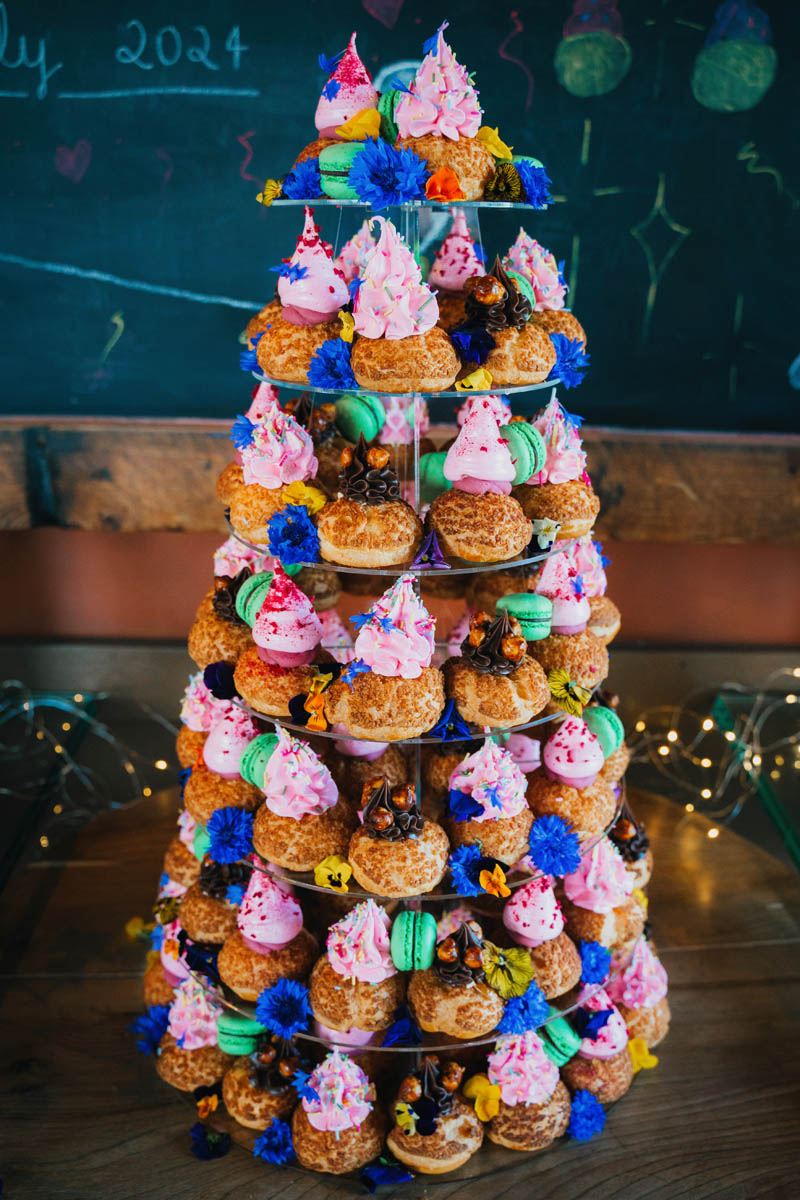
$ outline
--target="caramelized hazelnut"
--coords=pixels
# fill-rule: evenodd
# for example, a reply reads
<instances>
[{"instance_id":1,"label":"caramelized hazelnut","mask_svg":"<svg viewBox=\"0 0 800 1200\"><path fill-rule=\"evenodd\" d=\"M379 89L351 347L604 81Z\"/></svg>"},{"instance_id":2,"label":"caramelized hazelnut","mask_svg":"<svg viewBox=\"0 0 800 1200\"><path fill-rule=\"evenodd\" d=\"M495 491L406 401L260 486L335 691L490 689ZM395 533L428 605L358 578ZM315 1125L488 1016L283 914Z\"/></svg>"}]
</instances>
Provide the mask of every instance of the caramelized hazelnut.
<instances>
[{"instance_id":1,"label":"caramelized hazelnut","mask_svg":"<svg viewBox=\"0 0 800 1200\"><path fill-rule=\"evenodd\" d=\"M512 635L508 635L501 640L501 652L509 661L520 661L525 654L527 647L527 643L524 637Z\"/></svg>"},{"instance_id":2,"label":"caramelized hazelnut","mask_svg":"<svg viewBox=\"0 0 800 1200\"><path fill-rule=\"evenodd\" d=\"M393 823L393 817L391 812L387 809L383 807L377 807L368 817L370 824L377 832L382 832L390 828Z\"/></svg>"},{"instance_id":3,"label":"caramelized hazelnut","mask_svg":"<svg viewBox=\"0 0 800 1200\"><path fill-rule=\"evenodd\" d=\"M265 1065L269 1065L275 1060L277 1052L273 1046L267 1046L260 1050L258 1055L259 1061Z\"/></svg>"},{"instance_id":4,"label":"caramelized hazelnut","mask_svg":"<svg viewBox=\"0 0 800 1200\"><path fill-rule=\"evenodd\" d=\"M289 1079L296 1072L298 1059L281 1059L278 1064L278 1071L282 1078Z\"/></svg>"},{"instance_id":5,"label":"caramelized hazelnut","mask_svg":"<svg viewBox=\"0 0 800 1200\"><path fill-rule=\"evenodd\" d=\"M390 457L389 451L383 447L377 446L369 449L367 453L367 463L371 468L382 469L389 463Z\"/></svg>"},{"instance_id":6,"label":"caramelized hazelnut","mask_svg":"<svg viewBox=\"0 0 800 1200\"><path fill-rule=\"evenodd\" d=\"M481 645L485 638L485 632L479 628L472 628L468 636L468 640L471 645L476 647Z\"/></svg>"},{"instance_id":7,"label":"caramelized hazelnut","mask_svg":"<svg viewBox=\"0 0 800 1200\"><path fill-rule=\"evenodd\" d=\"M410 1075L405 1078L402 1082L399 1089L398 1097L401 1102L412 1103L419 1099L422 1094L422 1089L420 1081L414 1076Z\"/></svg>"},{"instance_id":8,"label":"caramelized hazelnut","mask_svg":"<svg viewBox=\"0 0 800 1200\"><path fill-rule=\"evenodd\" d=\"M479 610L473 614L470 624L471 628L484 626L489 624L491 622L492 618L489 613L484 610Z\"/></svg>"},{"instance_id":9,"label":"caramelized hazelnut","mask_svg":"<svg viewBox=\"0 0 800 1200\"><path fill-rule=\"evenodd\" d=\"M630 840L635 835L635 829L632 823L627 818L621 818L616 824L613 831L614 836L624 841Z\"/></svg>"},{"instance_id":10,"label":"caramelized hazelnut","mask_svg":"<svg viewBox=\"0 0 800 1200\"><path fill-rule=\"evenodd\" d=\"M517 423L521 422L523 423L527 423L527 418L522 415L518 414L516 415L512 415L508 423Z\"/></svg>"},{"instance_id":11,"label":"caramelized hazelnut","mask_svg":"<svg viewBox=\"0 0 800 1200\"><path fill-rule=\"evenodd\" d=\"M472 294L477 302L490 307L501 302L506 298L506 290L500 280L490 274L477 278L473 288Z\"/></svg>"},{"instance_id":12,"label":"caramelized hazelnut","mask_svg":"<svg viewBox=\"0 0 800 1200\"><path fill-rule=\"evenodd\" d=\"M440 1081L445 1090L449 1093L453 1093L458 1089L464 1073L464 1068L454 1061L450 1061L445 1064Z\"/></svg>"},{"instance_id":13,"label":"caramelized hazelnut","mask_svg":"<svg viewBox=\"0 0 800 1200\"><path fill-rule=\"evenodd\" d=\"M428 1064L435 1068L439 1068L440 1061L439 1056L435 1054L428 1054L423 1056L421 1061L423 1065Z\"/></svg>"},{"instance_id":14,"label":"caramelized hazelnut","mask_svg":"<svg viewBox=\"0 0 800 1200\"><path fill-rule=\"evenodd\" d=\"M396 807L402 811L406 811L412 808L415 802L415 792L413 787L409 784L405 784L394 788L392 792L392 801Z\"/></svg>"},{"instance_id":15,"label":"caramelized hazelnut","mask_svg":"<svg viewBox=\"0 0 800 1200\"><path fill-rule=\"evenodd\" d=\"M335 404L328 402L321 404L317 410L324 418L327 424L335 420Z\"/></svg>"},{"instance_id":16,"label":"caramelized hazelnut","mask_svg":"<svg viewBox=\"0 0 800 1200\"><path fill-rule=\"evenodd\" d=\"M448 937L439 944L436 949L436 954L438 959L443 962L450 963L457 961L458 957L458 950L455 942L452 937Z\"/></svg>"},{"instance_id":17,"label":"caramelized hazelnut","mask_svg":"<svg viewBox=\"0 0 800 1200\"><path fill-rule=\"evenodd\" d=\"M481 968L483 964L482 951L481 947L471 945L466 948L464 952L463 959L464 964L471 969L477 969Z\"/></svg>"},{"instance_id":18,"label":"caramelized hazelnut","mask_svg":"<svg viewBox=\"0 0 800 1200\"><path fill-rule=\"evenodd\" d=\"M342 470L347 468L353 463L353 453L351 447L344 447L341 452L340 460Z\"/></svg>"}]
</instances>

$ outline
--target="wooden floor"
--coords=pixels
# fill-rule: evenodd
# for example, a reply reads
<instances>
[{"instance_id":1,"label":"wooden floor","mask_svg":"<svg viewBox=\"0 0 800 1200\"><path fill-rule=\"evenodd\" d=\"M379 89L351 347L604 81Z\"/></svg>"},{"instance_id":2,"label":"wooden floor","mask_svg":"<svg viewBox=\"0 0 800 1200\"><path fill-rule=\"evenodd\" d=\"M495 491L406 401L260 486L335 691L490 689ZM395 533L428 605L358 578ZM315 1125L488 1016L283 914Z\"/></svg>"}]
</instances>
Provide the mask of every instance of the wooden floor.
<instances>
[{"instance_id":1,"label":"wooden floor","mask_svg":"<svg viewBox=\"0 0 800 1200\"><path fill-rule=\"evenodd\" d=\"M604 1135L588 1144L566 1143L538 1158L520 1157L519 1168L479 1183L427 1185L430 1200L493 1198L661 1200L798 1196L797 1154L800 1143L800 881L790 871L734 834L724 832L714 841L706 836L707 823L656 797L641 797L636 804L654 843L657 869L650 890L655 939L670 976L673 1029L659 1050L660 1066L638 1077L633 1092L611 1111ZM186 1101L158 1080L151 1060L137 1053L127 1026L138 1010L145 948L126 939L124 925L132 915L147 916L176 809L176 796L168 791L124 812L103 815L55 859L27 869L5 891L0 919L2 1005L0 1009L1 1165L4 1198L31 1200L247 1200L280 1196L282 1200L360 1194L356 1185L269 1168L235 1148L221 1161L201 1164L190 1155L188 1129L194 1116ZM421 1187L406 1185L383 1196L421 1195Z\"/></svg>"}]
</instances>

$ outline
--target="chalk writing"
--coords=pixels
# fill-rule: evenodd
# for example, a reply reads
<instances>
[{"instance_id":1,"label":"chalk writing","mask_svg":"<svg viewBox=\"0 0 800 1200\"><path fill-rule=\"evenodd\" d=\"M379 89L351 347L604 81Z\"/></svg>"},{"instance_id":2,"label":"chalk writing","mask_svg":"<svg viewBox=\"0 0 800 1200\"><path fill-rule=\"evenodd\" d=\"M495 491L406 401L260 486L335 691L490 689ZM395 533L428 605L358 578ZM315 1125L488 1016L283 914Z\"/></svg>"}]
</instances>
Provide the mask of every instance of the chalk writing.
<instances>
[{"instance_id":1,"label":"chalk writing","mask_svg":"<svg viewBox=\"0 0 800 1200\"><path fill-rule=\"evenodd\" d=\"M124 331L125 326L122 311L120 310L112 315L110 319L111 324L115 326L114 331L102 351L100 359L101 363L105 362Z\"/></svg>"},{"instance_id":2,"label":"chalk writing","mask_svg":"<svg viewBox=\"0 0 800 1200\"><path fill-rule=\"evenodd\" d=\"M92 145L85 139L80 139L73 148L66 146L59 146L56 151L54 162L55 168L61 175L75 183L79 183L85 174L91 161L92 151Z\"/></svg>"},{"instance_id":3,"label":"chalk writing","mask_svg":"<svg viewBox=\"0 0 800 1200\"><path fill-rule=\"evenodd\" d=\"M240 177L244 180L256 183L262 183L261 179L248 173L247 169L253 157L253 150L249 139L255 136L256 131L252 130L237 137L239 143L245 149L246 153L239 170Z\"/></svg>"},{"instance_id":4,"label":"chalk writing","mask_svg":"<svg viewBox=\"0 0 800 1200\"><path fill-rule=\"evenodd\" d=\"M47 63L45 41L44 37L39 39L37 48L34 54L29 53L27 36L23 34L17 35L17 53L15 58L8 58L9 42L9 27L7 10L5 3L0 3L0 66L9 70L26 69L36 71L38 76L38 84L36 90L36 97L41 100L48 95L48 82L64 64L60 62L48 67ZM1 95L12 96L27 95L27 92L6 92Z\"/></svg>"},{"instance_id":5,"label":"chalk writing","mask_svg":"<svg viewBox=\"0 0 800 1200\"><path fill-rule=\"evenodd\" d=\"M130 33L131 45L121 44L115 48L115 60L121 64L135 66L144 71L151 71L157 63L145 56L148 52L148 29L139 19L130 19L125 27ZM174 25L165 25L152 36L155 57L160 65L167 68L175 66L184 56L184 40L179 30ZM192 33L199 35L200 44L187 46L185 56L188 61L200 64L210 70L215 71L220 69L219 65L210 58L211 36L205 26L199 25L192 28ZM241 64L241 55L250 48L241 44L239 26L234 26L228 34L223 47L231 56L231 67L237 72Z\"/></svg>"}]
</instances>

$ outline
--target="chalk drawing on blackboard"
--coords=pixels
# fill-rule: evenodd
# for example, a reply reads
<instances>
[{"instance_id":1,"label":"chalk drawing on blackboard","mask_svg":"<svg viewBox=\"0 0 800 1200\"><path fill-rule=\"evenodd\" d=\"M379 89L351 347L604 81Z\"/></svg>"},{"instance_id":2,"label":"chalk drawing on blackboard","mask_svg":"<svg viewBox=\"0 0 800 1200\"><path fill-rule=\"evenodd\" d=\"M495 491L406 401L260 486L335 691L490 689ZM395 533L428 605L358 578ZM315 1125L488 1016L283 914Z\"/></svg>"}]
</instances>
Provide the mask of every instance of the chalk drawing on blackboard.
<instances>
[{"instance_id":1,"label":"chalk drawing on blackboard","mask_svg":"<svg viewBox=\"0 0 800 1200\"><path fill-rule=\"evenodd\" d=\"M692 233L691 229L678 223L669 213L665 205L666 173L659 172L656 195L650 210L644 219L630 228L630 234L641 246L644 253L648 272L649 284L646 296L640 339L642 344L648 342L653 314L659 285L667 269L684 240ZM675 238L657 262L655 250L648 240L648 231L662 221L666 227L675 234Z\"/></svg>"},{"instance_id":2,"label":"chalk drawing on blackboard","mask_svg":"<svg viewBox=\"0 0 800 1200\"><path fill-rule=\"evenodd\" d=\"M800 353L790 365L788 372L788 378L790 386L796 390L800 390Z\"/></svg>"},{"instance_id":3,"label":"chalk drawing on blackboard","mask_svg":"<svg viewBox=\"0 0 800 1200\"><path fill-rule=\"evenodd\" d=\"M105 362L121 337L125 329L125 325L122 310L119 310L110 317L110 323L114 326L114 330L103 349L100 358L101 363Z\"/></svg>"},{"instance_id":4,"label":"chalk drawing on blackboard","mask_svg":"<svg viewBox=\"0 0 800 1200\"><path fill-rule=\"evenodd\" d=\"M622 18L617 6L617 0L574 0L572 13L563 27L562 40L557 47L554 60L555 75L563 88L576 97L588 98L609 93L619 85L628 73L632 60L631 47L624 37Z\"/></svg>"},{"instance_id":5,"label":"chalk drawing on blackboard","mask_svg":"<svg viewBox=\"0 0 800 1200\"><path fill-rule=\"evenodd\" d=\"M526 77L527 87L524 108L526 112L531 108L534 90L534 78L530 67L520 58L508 53L507 48L511 41L524 31L524 26L517 12L512 10L510 16L513 28L500 44L498 48L498 53L501 58L519 67Z\"/></svg>"},{"instance_id":6,"label":"chalk drawing on blackboard","mask_svg":"<svg viewBox=\"0 0 800 1200\"><path fill-rule=\"evenodd\" d=\"M373 85L379 93L390 89L390 79L397 78L404 84L408 86L415 76L421 64L421 60L399 60L388 64L379 70L374 77Z\"/></svg>"},{"instance_id":7,"label":"chalk drawing on blackboard","mask_svg":"<svg viewBox=\"0 0 800 1200\"><path fill-rule=\"evenodd\" d=\"M769 19L765 12L744 0L727 0L716 9L714 23L696 60L691 85L694 98L704 107L717 112L740 112L753 108L761 101L774 80L778 57L772 44L772 33Z\"/></svg>"},{"instance_id":8,"label":"chalk drawing on blackboard","mask_svg":"<svg viewBox=\"0 0 800 1200\"><path fill-rule=\"evenodd\" d=\"M382 23L387 29L394 29L403 6L404 0L362 0L362 5L366 12Z\"/></svg>"},{"instance_id":9,"label":"chalk drawing on blackboard","mask_svg":"<svg viewBox=\"0 0 800 1200\"><path fill-rule=\"evenodd\" d=\"M239 175L243 180L261 184L261 179L247 172L247 168L252 160L254 152L249 140L255 136L257 131L251 130L237 137L237 142L242 146L245 151L245 155L239 169Z\"/></svg>"},{"instance_id":10,"label":"chalk drawing on blackboard","mask_svg":"<svg viewBox=\"0 0 800 1200\"><path fill-rule=\"evenodd\" d=\"M73 147L65 146L59 146L56 151L54 159L54 165L57 172L74 183L79 183L83 178L90 164L92 155L92 145L87 139L79 139Z\"/></svg>"},{"instance_id":11,"label":"chalk drawing on blackboard","mask_svg":"<svg viewBox=\"0 0 800 1200\"><path fill-rule=\"evenodd\" d=\"M762 174L770 176L774 179L778 194L787 197L793 210L797 210L800 205L800 199L785 185L782 173L776 168L768 164L759 162L760 154L754 142L750 141L742 146L737 152L737 161L744 162L748 173L752 175L758 175Z\"/></svg>"}]
</instances>

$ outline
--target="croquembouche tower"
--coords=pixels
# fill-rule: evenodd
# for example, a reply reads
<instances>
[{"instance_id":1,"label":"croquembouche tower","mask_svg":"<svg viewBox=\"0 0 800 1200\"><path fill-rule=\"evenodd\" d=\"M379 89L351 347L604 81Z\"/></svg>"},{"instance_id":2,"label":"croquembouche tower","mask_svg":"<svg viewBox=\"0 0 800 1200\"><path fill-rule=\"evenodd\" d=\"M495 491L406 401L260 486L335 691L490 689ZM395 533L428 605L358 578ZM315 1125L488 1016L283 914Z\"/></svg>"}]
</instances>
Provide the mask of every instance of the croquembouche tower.
<instances>
[{"instance_id":1,"label":"croquembouche tower","mask_svg":"<svg viewBox=\"0 0 800 1200\"><path fill-rule=\"evenodd\" d=\"M242 366L258 380L250 405L232 424L232 458L216 484L231 534L214 556L213 577L188 637L196 669L184 691L178 740L183 808L164 860L139 1034L164 1081L188 1094L202 1120L192 1131L200 1155L220 1152L230 1137L268 1163L339 1175L360 1172L369 1186L431 1176L472 1178L565 1137L592 1138L668 1030L667 983L645 920L653 855L624 797L625 732L604 684L621 614L606 594L605 561L592 533L600 505L591 487L578 420L561 405L557 391L579 384L587 364L585 331L566 305L566 285L556 258L522 228L507 252L484 252L478 216L489 208L546 208L549 179L538 159L513 152L484 120L474 81L454 55L443 27L430 39L412 81L379 95L357 52L355 35L328 71L316 111L317 133L282 180L268 180L259 199L298 215L297 247L278 266L275 296L248 324ZM449 229L428 263L419 252L431 213L449 213ZM346 244L333 246L323 236L354 208L361 224Z\"/></svg>"}]
</instances>

